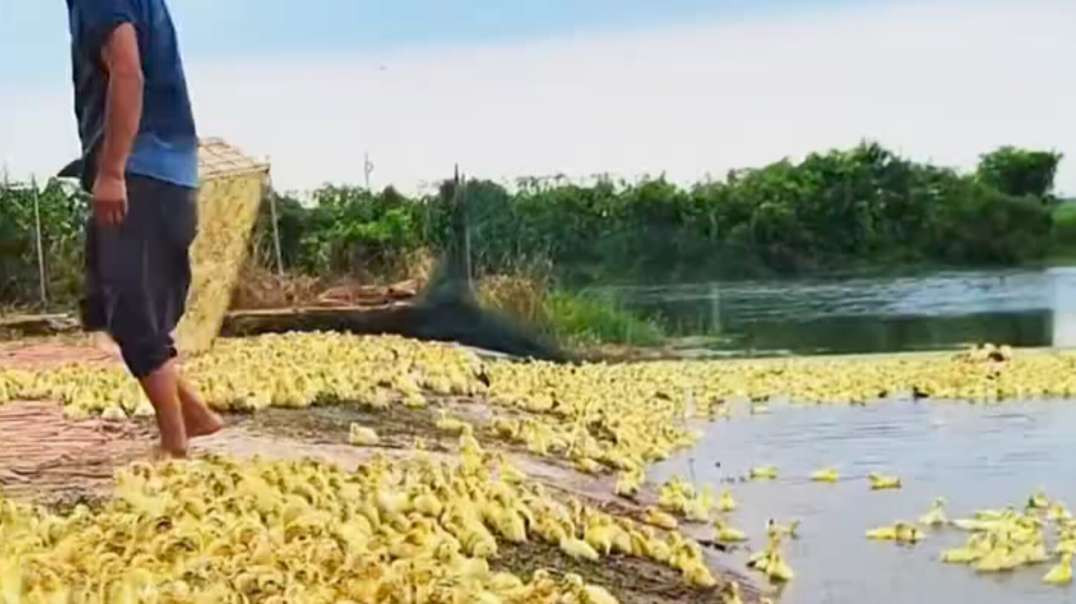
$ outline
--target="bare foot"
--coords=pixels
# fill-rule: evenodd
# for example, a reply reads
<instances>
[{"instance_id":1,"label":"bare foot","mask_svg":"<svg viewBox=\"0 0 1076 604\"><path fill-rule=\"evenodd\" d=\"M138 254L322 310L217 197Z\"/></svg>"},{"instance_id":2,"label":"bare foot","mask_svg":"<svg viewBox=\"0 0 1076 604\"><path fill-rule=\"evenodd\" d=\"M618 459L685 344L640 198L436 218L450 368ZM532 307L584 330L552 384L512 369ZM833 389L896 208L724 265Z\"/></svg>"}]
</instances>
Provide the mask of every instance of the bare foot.
<instances>
[{"instance_id":1,"label":"bare foot","mask_svg":"<svg viewBox=\"0 0 1076 604\"><path fill-rule=\"evenodd\" d=\"M206 436L213 434L223 429L224 423L218 414L211 411L206 411L205 414L198 414L188 418L186 425L186 430L188 438L192 438Z\"/></svg>"},{"instance_id":2,"label":"bare foot","mask_svg":"<svg viewBox=\"0 0 1076 604\"><path fill-rule=\"evenodd\" d=\"M169 451L163 448L162 444L157 444L152 447L149 453L149 456L152 461L162 462L166 461L186 459L187 455L187 451Z\"/></svg>"}]
</instances>

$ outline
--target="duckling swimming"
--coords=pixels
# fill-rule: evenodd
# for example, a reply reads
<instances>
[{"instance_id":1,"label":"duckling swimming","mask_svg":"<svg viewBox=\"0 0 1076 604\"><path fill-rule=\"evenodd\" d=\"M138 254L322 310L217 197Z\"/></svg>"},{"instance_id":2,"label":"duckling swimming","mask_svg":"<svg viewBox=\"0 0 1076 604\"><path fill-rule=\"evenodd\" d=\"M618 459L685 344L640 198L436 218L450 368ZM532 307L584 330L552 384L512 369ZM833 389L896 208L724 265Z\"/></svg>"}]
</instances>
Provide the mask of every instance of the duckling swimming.
<instances>
[{"instance_id":1,"label":"duckling swimming","mask_svg":"<svg viewBox=\"0 0 1076 604\"><path fill-rule=\"evenodd\" d=\"M777 478L777 468L772 465L767 465L763 466L759 466L751 469L749 475L750 479L761 480L771 480Z\"/></svg>"},{"instance_id":2,"label":"duckling swimming","mask_svg":"<svg viewBox=\"0 0 1076 604\"><path fill-rule=\"evenodd\" d=\"M733 543L745 541L747 538L744 532L731 527L723 520L719 518L715 522L715 541L722 543Z\"/></svg>"},{"instance_id":3,"label":"duckling swimming","mask_svg":"<svg viewBox=\"0 0 1076 604\"><path fill-rule=\"evenodd\" d=\"M871 485L871 489L875 490L890 489L897 489L901 488L901 480L898 476L879 474L881 473L872 472L867 475Z\"/></svg>"},{"instance_id":4,"label":"duckling swimming","mask_svg":"<svg viewBox=\"0 0 1076 604\"><path fill-rule=\"evenodd\" d=\"M940 526L946 524L948 521L944 508L946 501L944 497L938 497L933 502L928 512L919 518L919 522L926 526Z\"/></svg>"},{"instance_id":5,"label":"duckling swimming","mask_svg":"<svg viewBox=\"0 0 1076 604\"><path fill-rule=\"evenodd\" d=\"M1027 507L1030 509L1046 509L1050 506L1050 502L1043 490L1039 489L1030 496L1027 503Z\"/></svg>"},{"instance_id":6,"label":"duckling swimming","mask_svg":"<svg viewBox=\"0 0 1076 604\"><path fill-rule=\"evenodd\" d=\"M834 483L838 481L839 477L838 471L834 468L831 467L822 469L816 471L811 474L810 478L812 481L821 482Z\"/></svg>"},{"instance_id":7,"label":"duckling swimming","mask_svg":"<svg viewBox=\"0 0 1076 604\"><path fill-rule=\"evenodd\" d=\"M1042 580L1047 583L1055 585L1066 585L1072 582L1071 552L1063 554L1060 562L1048 571Z\"/></svg>"},{"instance_id":8,"label":"duckling swimming","mask_svg":"<svg viewBox=\"0 0 1076 604\"><path fill-rule=\"evenodd\" d=\"M775 519L771 518L767 522L767 535L772 539L787 536L794 539L798 538L798 527L800 523L797 519L786 525L780 525Z\"/></svg>"},{"instance_id":9,"label":"duckling swimming","mask_svg":"<svg viewBox=\"0 0 1076 604\"><path fill-rule=\"evenodd\" d=\"M718 501L717 506L718 510L725 513L730 512L736 509L737 505L730 491L726 489L721 495Z\"/></svg>"}]
</instances>

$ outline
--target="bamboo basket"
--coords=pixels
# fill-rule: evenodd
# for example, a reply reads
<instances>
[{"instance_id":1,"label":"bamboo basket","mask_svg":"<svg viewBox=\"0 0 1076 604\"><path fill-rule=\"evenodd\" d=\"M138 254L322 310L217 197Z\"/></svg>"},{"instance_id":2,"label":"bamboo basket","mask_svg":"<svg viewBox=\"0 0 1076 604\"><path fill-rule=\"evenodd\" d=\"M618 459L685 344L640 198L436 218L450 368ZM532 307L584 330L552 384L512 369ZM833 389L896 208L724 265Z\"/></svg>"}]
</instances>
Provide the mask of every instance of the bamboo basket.
<instances>
[{"instance_id":1,"label":"bamboo basket","mask_svg":"<svg viewBox=\"0 0 1076 604\"><path fill-rule=\"evenodd\" d=\"M192 281L185 314L176 330L175 337L178 347L186 354L197 354L208 349L218 335L240 275L268 180L269 164L252 159L218 138L201 140L199 152L200 185L198 199L198 233L191 249Z\"/></svg>"}]
</instances>

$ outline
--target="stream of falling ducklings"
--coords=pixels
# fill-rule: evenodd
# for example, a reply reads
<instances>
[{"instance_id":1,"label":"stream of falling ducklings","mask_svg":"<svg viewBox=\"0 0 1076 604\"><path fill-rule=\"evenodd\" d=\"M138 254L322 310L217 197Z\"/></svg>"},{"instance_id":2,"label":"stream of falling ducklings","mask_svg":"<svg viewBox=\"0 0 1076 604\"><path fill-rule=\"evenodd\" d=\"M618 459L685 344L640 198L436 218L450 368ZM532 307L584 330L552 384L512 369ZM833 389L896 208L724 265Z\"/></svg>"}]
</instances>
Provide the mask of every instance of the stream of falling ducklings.
<instances>
[{"instance_id":1,"label":"stream of falling ducklings","mask_svg":"<svg viewBox=\"0 0 1076 604\"><path fill-rule=\"evenodd\" d=\"M93 513L82 507L63 517L0 500L0 602L264 601L269 602L614 602L610 593L575 576L540 572L526 579L488 568L499 541L542 540L577 558L596 560L613 552L649 558L679 570L686 582L703 589L717 584L702 560L700 544L677 533L678 520L714 522L714 540L726 544L745 540L721 515L736 507L730 492L717 496L676 479L661 486L658 506L647 508L640 522L609 515L579 503L563 504L498 456L482 451L469 423L441 414L436 426L460 437L459 464L436 464L421 453L397 466L378 459L350 474L316 462L239 462L213 458L158 467L136 466L120 472L115 498ZM616 473L616 494L632 497L644 484L646 467L697 441L689 421L726 416L732 400L748 399L753 409L779 397L803 404L868 404L896 395L989 403L1039 397L1070 397L1076 394L1076 356L1060 353L1024 353L988 346L943 358L915 357L564 365L483 360L465 349L397 338L322 334L289 334L220 341L211 352L188 361L185 370L212 405L220 410L251 410L340 402L379 410L396 404L419 408L430 405L428 394L486 400L493 411L487 427L497 436L537 454L561 459L590 474ZM945 552L945 561L973 563L982 571L1004 570L1061 557L1043 580L1069 582L1074 527L1060 502L1052 502L1049 519L1013 510L978 515L959 527L974 533L962 552ZM0 370L0 400L59 399L69 417L149 415L153 411L122 370L73 365L48 371ZM770 522L767 547L752 555L748 565L778 583L795 577L779 551L782 539L795 537L795 529ZM867 537L915 543L926 526L903 522L873 530ZM350 434L353 444L377 442L375 430L352 424ZM1057 547L1047 555L1042 534L1045 520L1057 525ZM899 478L874 475L870 488L900 488ZM720 587L722 601L740 601L734 581ZM777 467L753 468L752 479L775 478ZM837 471L826 467L810 478L832 483Z\"/></svg>"}]
</instances>

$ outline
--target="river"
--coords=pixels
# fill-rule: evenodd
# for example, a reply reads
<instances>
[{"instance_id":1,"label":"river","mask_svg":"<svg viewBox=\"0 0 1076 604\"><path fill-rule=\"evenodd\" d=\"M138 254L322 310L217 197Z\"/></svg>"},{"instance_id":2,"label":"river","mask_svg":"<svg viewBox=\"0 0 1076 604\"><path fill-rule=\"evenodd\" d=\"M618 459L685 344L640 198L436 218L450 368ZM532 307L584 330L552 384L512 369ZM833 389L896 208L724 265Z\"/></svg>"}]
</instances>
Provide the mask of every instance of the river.
<instances>
[{"instance_id":1,"label":"river","mask_svg":"<svg viewBox=\"0 0 1076 604\"><path fill-rule=\"evenodd\" d=\"M909 548L865 539L865 530L900 520L915 521L937 496L947 497L949 517L969 516L975 509L1023 505L1033 490L1041 488L1071 506L1076 504L1076 457L1070 453L1076 428L1076 405L1062 401L1018 401L988 407L958 402L886 401L864 407L773 404L768 414L752 415L743 407L730 418L707 426L696 448L653 468L648 478L657 484L675 474L701 485L732 489L740 507L728 517L731 525L748 532L751 548L764 547L766 519L801 520L800 538L785 544L787 559L798 575L782 592L782 604L969 602L981 604L1075 602L1076 588L1058 588L1041 583L1041 577L1057 560L1003 575L982 575L967 567L940 563L941 551L961 544L968 534L952 528L930 531L926 540ZM993 271L938 272L914 275L834 277L762 282L739 282L603 288L598 292L639 313L658 319L683 349L699 356L733 356L887 352L954 348L976 342L1007 343L1016 346L1076 347L1076 267ZM904 482L900 490L871 491L866 475L872 471L897 474ZM770 482L741 481L750 467L776 464L780 478ZM843 477L836 485L809 481L811 471L836 465ZM733 555L735 565L745 562L746 550ZM1055 544L1051 527L1047 546Z\"/></svg>"},{"instance_id":2,"label":"river","mask_svg":"<svg viewBox=\"0 0 1076 604\"><path fill-rule=\"evenodd\" d=\"M784 544L786 558L798 576L782 591L781 604L972 602L979 604L1076 602L1076 588L1047 586L1040 579L1057 560L996 575L979 574L969 567L941 563L938 559L943 549L960 546L969 534L954 528L929 531L926 539L912 547L865 539L864 531L900 520L915 522L938 496L945 496L949 518L969 517L974 510L1012 505L1021 510L1029 495L1038 488L1071 506L1076 505L1076 456L1071 454L1076 422L1076 405L1058 401L1017 402L986 407L953 402L893 401L866 407L774 405L768 415L750 415L744 408L731 419L712 424L694 451L653 467L648 477L657 484L673 475L734 492L739 508L727 516L731 525L747 532L753 548L765 546L765 522L772 517L783 523L800 519L800 538ZM903 480L900 490L871 491L866 474L872 471L895 474ZM780 474L775 481L741 482L736 479L762 463L776 465ZM834 465L843 476L837 484L810 482L811 471ZM1050 551L1055 544L1052 522L1046 533ZM733 557L734 564L744 564L745 553Z\"/></svg>"},{"instance_id":3,"label":"river","mask_svg":"<svg viewBox=\"0 0 1076 604\"><path fill-rule=\"evenodd\" d=\"M839 276L773 281L746 281L667 285L639 285L594 288L592 292L612 299L621 306L658 321L682 348L711 355L763 355L861 353L947 349L977 342L1002 342L1024 347L1052 346L1065 347L1076 346L1076 267L982 271L951 271L889 276Z\"/></svg>"}]
</instances>

